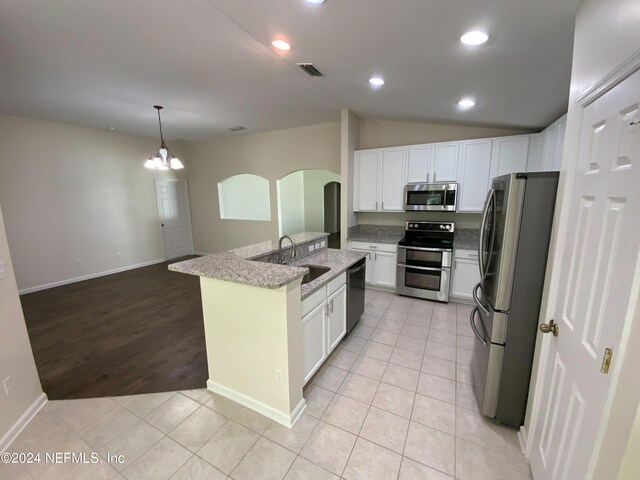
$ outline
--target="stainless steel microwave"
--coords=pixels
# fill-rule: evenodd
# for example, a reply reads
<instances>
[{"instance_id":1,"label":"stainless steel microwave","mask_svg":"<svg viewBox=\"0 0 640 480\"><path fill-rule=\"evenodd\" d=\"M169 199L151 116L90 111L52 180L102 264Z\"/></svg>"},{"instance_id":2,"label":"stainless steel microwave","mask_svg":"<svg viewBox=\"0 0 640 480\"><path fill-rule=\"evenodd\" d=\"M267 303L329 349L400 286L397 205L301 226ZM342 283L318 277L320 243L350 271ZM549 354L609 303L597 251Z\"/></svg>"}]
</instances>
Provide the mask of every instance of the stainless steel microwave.
<instances>
[{"instance_id":1,"label":"stainless steel microwave","mask_svg":"<svg viewBox=\"0 0 640 480\"><path fill-rule=\"evenodd\" d=\"M404 211L456 211L457 195L458 183L437 183L433 184L421 183L416 184L409 184L405 187L404 202Z\"/></svg>"}]
</instances>

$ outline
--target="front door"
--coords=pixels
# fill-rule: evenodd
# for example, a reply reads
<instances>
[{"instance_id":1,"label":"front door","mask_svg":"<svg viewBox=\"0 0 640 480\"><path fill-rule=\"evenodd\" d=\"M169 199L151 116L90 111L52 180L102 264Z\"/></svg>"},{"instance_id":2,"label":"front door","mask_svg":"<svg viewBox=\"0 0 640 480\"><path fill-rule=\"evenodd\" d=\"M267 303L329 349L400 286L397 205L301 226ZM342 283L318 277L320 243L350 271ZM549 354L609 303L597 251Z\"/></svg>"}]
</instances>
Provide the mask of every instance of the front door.
<instances>
[{"instance_id":1,"label":"front door","mask_svg":"<svg viewBox=\"0 0 640 480\"><path fill-rule=\"evenodd\" d=\"M566 222L566 234L559 239L554 262L558 267L553 274L552 282L555 298L549 310L560 329L556 338L550 333L544 335L540 378L544 378L538 412L533 422L534 433L531 456L531 465L535 480L592 479L594 462L599 450L598 430L607 420L609 412L606 406L619 369L619 346L625 321L630 321L637 296L632 287L634 277L640 275L638 258L640 246L640 73L639 71L584 109L578 159L573 183L564 196L561 221ZM601 370L606 348L613 352L609 373Z\"/></svg>"},{"instance_id":2,"label":"front door","mask_svg":"<svg viewBox=\"0 0 640 480\"><path fill-rule=\"evenodd\" d=\"M192 254L193 250L187 183L182 180L155 180L158 211L158 215L163 234L165 249L165 260Z\"/></svg>"}]
</instances>

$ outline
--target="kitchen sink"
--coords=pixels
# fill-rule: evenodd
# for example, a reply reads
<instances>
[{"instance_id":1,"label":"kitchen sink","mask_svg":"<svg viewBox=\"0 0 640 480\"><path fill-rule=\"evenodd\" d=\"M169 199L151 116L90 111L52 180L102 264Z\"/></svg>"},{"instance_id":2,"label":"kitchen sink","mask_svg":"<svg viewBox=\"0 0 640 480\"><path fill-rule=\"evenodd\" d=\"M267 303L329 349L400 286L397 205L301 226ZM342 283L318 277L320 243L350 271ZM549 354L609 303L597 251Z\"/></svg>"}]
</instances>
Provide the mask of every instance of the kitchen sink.
<instances>
[{"instance_id":1,"label":"kitchen sink","mask_svg":"<svg viewBox=\"0 0 640 480\"><path fill-rule=\"evenodd\" d=\"M327 272L331 270L329 267L326 267L314 265L295 265L298 267L305 268L309 268L309 273L305 274L302 281L302 284L306 284L314 280L322 275Z\"/></svg>"}]
</instances>

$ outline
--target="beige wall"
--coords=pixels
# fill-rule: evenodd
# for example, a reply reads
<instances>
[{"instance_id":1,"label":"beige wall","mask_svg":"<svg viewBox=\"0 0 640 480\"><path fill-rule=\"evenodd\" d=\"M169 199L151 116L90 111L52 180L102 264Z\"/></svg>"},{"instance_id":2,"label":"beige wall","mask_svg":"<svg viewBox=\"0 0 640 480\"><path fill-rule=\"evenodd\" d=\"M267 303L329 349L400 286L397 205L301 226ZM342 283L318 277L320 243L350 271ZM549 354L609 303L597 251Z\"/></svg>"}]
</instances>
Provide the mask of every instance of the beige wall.
<instances>
[{"instance_id":1,"label":"beige wall","mask_svg":"<svg viewBox=\"0 0 640 480\"><path fill-rule=\"evenodd\" d=\"M36 400L43 393L37 372L20 302L11 258L5 232L2 209L0 207L0 262L4 262L4 266L7 274L6 278L0 280L0 382L10 375L12 376L14 388L10 396L6 396L4 389L0 384L0 439L4 436Z\"/></svg>"},{"instance_id":2,"label":"beige wall","mask_svg":"<svg viewBox=\"0 0 640 480\"><path fill-rule=\"evenodd\" d=\"M531 131L479 127L430 123L408 122L366 118L360 118L359 149L377 148L417 144L502 136L531 133Z\"/></svg>"},{"instance_id":3,"label":"beige wall","mask_svg":"<svg viewBox=\"0 0 640 480\"><path fill-rule=\"evenodd\" d=\"M341 182L340 175L332 172L321 170L307 170L303 172L304 186L304 207L305 231L324 232L324 186L330 182Z\"/></svg>"},{"instance_id":4,"label":"beige wall","mask_svg":"<svg viewBox=\"0 0 640 480\"><path fill-rule=\"evenodd\" d=\"M354 151L360 148L360 118L353 112L346 108L341 109L341 142L340 147L341 177L342 181L341 190L341 246L346 246L349 227L357 224L357 219L353 211L353 193L352 189L354 176Z\"/></svg>"},{"instance_id":5,"label":"beige wall","mask_svg":"<svg viewBox=\"0 0 640 480\"><path fill-rule=\"evenodd\" d=\"M568 113L557 205L550 249L550 259L541 311L541 319L552 318L557 288L554 284L553 268L554 264L551 260L556 249L556 240L566 237L564 215L569 198L564 198L573 181L573 172L577 163L583 110L575 101L579 96L620 65L640 49L640 5L637 0L586 0L579 11L576 19L571 83ZM637 414L640 397L640 385L637 374L637 366L640 362L640 312L640 307L636 306L635 314L630 314L633 320L623 336L623 341L617 359L622 362L620 377L612 403L601 444L596 446L600 451L593 474L593 479L616 478L628 442L634 442L630 439L631 423ZM532 407L532 399L538 395L535 386L540 352L537 347L528 406ZM525 426L531 440L535 418L529 408L525 422ZM640 472L636 471L632 478L640 478ZM638 293L640 286L640 278L635 288Z\"/></svg>"},{"instance_id":6,"label":"beige wall","mask_svg":"<svg viewBox=\"0 0 640 480\"><path fill-rule=\"evenodd\" d=\"M276 180L293 171L304 169L322 169L340 174L340 122L332 122L264 133L245 135L219 140L201 141L190 145L187 172L189 183L195 251L211 253L278 237ZM216 184L221 180L240 173L249 173L263 176L270 181L272 220L268 221L220 220Z\"/></svg>"},{"instance_id":7,"label":"beige wall","mask_svg":"<svg viewBox=\"0 0 640 480\"><path fill-rule=\"evenodd\" d=\"M19 289L26 289L165 258L164 247L157 215L153 172L143 168L143 162L159 145L160 141L59 123L0 115L0 143L3 153L0 159L0 201L4 208L7 233L12 252ZM170 149L178 148L178 142L169 142ZM189 160L183 157L184 162L189 169Z\"/></svg>"}]
</instances>

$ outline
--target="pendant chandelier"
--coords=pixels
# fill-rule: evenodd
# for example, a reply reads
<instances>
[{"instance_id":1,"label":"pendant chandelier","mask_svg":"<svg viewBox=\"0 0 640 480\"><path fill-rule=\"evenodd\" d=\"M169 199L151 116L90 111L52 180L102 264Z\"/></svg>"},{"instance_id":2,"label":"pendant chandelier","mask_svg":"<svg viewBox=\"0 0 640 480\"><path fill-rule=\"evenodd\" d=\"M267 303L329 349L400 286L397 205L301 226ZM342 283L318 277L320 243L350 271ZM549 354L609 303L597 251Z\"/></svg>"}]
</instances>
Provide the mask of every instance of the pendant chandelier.
<instances>
[{"instance_id":1,"label":"pendant chandelier","mask_svg":"<svg viewBox=\"0 0 640 480\"><path fill-rule=\"evenodd\" d=\"M168 170L170 169L177 170L185 168L180 160L168 151L168 149L163 138L162 126L161 121L160 111L163 107L159 105L154 106L158 113L159 129L160 133L161 145L159 151L148 158L144 164L145 168L156 170Z\"/></svg>"}]
</instances>

